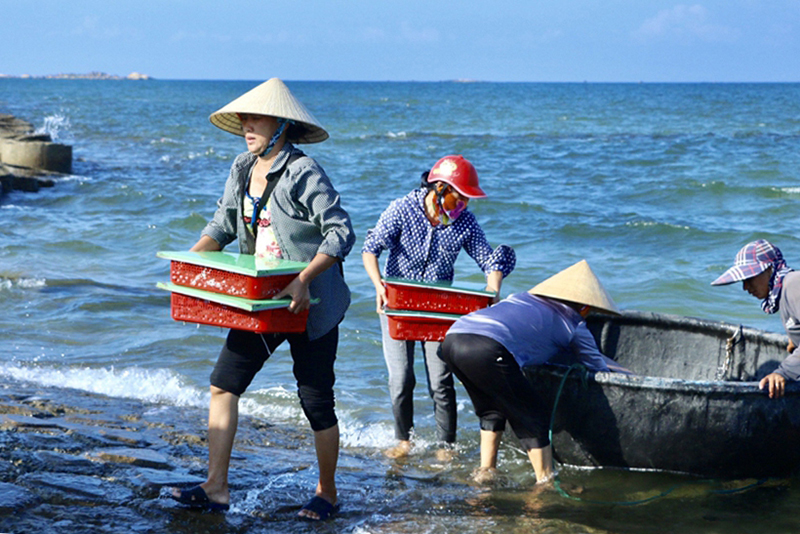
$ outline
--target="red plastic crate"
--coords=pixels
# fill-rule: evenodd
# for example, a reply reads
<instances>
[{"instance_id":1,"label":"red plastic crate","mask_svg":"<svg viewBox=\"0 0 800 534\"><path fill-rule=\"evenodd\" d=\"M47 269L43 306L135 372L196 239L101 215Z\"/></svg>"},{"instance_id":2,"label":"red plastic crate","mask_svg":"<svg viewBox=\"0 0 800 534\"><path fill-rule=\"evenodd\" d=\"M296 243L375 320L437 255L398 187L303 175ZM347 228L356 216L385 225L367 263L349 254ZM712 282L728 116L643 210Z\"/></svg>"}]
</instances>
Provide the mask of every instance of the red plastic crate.
<instances>
[{"instance_id":1,"label":"red plastic crate","mask_svg":"<svg viewBox=\"0 0 800 534\"><path fill-rule=\"evenodd\" d=\"M479 294L447 288L439 288L433 285L412 285L388 279L384 282L387 292L388 307L395 310L410 310L434 312L453 314L466 314L489 306L494 295L488 294Z\"/></svg>"},{"instance_id":2,"label":"red plastic crate","mask_svg":"<svg viewBox=\"0 0 800 534\"><path fill-rule=\"evenodd\" d=\"M392 310L386 310L388 320L389 334L392 339L401 340L424 341L434 341L439 342L443 341L448 330L459 316L455 315L438 314L437 316L392 313Z\"/></svg>"},{"instance_id":3,"label":"red plastic crate","mask_svg":"<svg viewBox=\"0 0 800 534\"><path fill-rule=\"evenodd\" d=\"M258 333L297 333L305 331L308 314L308 310L297 314L292 313L286 308L282 308L250 312L233 307L174 292L171 295L171 306L172 318L176 320L209 325L250 331Z\"/></svg>"},{"instance_id":4,"label":"red plastic crate","mask_svg":"<svg viewBox=\"0 0 800 534\"><path fill-rule=\"evenodd\" d=\"M269 299L276 295L282 290L296 277L298 273L280 274L257 277L231 272L224 270L172 260L170 271L170 279L173 284L255 300L262 300Z\"/></svg>"}]
</instances>

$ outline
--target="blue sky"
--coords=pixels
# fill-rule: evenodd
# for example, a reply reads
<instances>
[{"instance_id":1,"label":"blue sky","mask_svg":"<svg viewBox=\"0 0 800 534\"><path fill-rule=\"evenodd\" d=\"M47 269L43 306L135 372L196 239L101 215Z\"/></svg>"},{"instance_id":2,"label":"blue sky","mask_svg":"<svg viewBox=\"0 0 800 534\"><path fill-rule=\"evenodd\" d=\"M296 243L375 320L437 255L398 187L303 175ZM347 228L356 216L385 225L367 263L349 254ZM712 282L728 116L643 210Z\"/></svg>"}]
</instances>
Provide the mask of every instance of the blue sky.
<instances>
[{"instance_id":1,"label":"blue sky","mask_svg":"<svg viewBox=\"0 0 800 534\"><path fill-rule=\"evenodd\" d=\"M357 80L430 81L462 79L493 81L749 82L766 81L800 81L800 0L700 0L696 2L641 0L463 0L459 2L440 0L295 0L291 1L197 0L0 0L4 44L0 49L0 74L37 75L99 71L123 76L135 71L163 79L265 79L276 76L289 80Z\"/></svg>"}]
</instances>

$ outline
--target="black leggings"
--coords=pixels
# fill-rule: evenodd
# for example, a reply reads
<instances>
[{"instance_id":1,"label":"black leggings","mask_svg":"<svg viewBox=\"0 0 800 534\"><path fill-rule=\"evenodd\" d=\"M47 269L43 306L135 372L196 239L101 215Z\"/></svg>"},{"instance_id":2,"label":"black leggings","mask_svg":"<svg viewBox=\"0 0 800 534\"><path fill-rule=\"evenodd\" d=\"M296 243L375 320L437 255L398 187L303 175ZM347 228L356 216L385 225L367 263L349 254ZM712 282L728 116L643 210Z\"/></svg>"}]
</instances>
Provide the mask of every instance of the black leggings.
<instances>
[{"instance_id":1,"label":"black leggings","mask_svg":"<svg viewBox=\"0 0 800 534\"><path fill-rule=\"evenodd\" d=\"M465 387L471 399L482 430L497 432L504 431L506 419L525 450L544 447L550 444L548 435L549 425L549 410L540 403L534 389L524 376L516 360L502 344L486 336L471 334L451 334L446 336L441 348L441 356Z\"/></svg>"},{"instance_id":2,"label":"black leggings","mask_svg":"<svg viewBox=\"0 0 800 534\"><path fill-rule=\"evenodd\" d=\"M210 378L211 385L239 396L243 394L263 365L273 352L284 340L288 340L293 361L293 372L296 379L302 409L314 431L324 430L335 426L338 422L335 414L333 386L335 381L334 364L338 343L338 327L334 327L331 331L317 339L310 341L306 333L294 334L259 334L238 330L230 331Z\"/></svg>"}]
</instances>

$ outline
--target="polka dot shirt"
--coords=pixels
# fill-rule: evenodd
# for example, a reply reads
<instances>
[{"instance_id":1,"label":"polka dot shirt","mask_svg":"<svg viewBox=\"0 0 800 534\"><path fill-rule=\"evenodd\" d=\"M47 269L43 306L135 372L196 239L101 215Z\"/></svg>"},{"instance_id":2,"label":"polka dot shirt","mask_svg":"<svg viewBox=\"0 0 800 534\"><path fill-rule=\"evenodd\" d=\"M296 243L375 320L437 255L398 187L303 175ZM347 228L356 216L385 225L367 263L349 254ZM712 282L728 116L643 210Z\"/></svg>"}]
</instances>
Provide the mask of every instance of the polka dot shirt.
<instances>
[{"instance_id":1,"label":"polka dot shirt","mask_svg":"<svg viewBox=\"0 0 800 534\"><path fill-rule=\"evenodd\" d=\"M380 217L375 227L368 232L362 251L380 257L382 251L389 250L384 270L384 276L402 278L426 282L453 281L454 267L459 252L463 249L472 257L485 274L500 270L505 278L514 269L516 258L513 249L505 245L492 249L474 215L467 209L449 226L432 226L425 215L424 200L427 190L420 188L392 202Z\"/></svg>"}]
</instances>

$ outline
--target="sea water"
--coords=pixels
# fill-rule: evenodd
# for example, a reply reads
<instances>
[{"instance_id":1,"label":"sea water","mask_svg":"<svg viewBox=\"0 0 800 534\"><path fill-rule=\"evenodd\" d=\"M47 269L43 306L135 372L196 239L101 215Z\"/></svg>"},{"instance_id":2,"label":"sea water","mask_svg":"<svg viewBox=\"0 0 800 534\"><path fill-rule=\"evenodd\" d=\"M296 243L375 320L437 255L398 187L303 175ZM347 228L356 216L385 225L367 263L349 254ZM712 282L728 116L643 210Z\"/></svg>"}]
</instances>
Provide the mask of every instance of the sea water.
<instances>
[{"instance_id":1,"label":"sea water","mask_svg":"<svg viewBox=\"0 0 800 534\"><path fill-rule=\"evenodd\" d=\"M379 461L381 450L395 443L373 288L360 262L360 248L367 231L390 202L418 185L420 174L445 154L462 154L474 163L488 197L469 203L491 244L510 244L517 252L517 269L503 282L502 295L524 290L579 260L586 259L620 307L719 320L781 332L779 317L766 315L741 286L711 287L710 282L730 265L738 249L750 240L766 237L782 249L790 266L800 267L800 241L797 230L800 187L800 84L577 84L288 82L289 87L331 133L328 142L301 147L322 165L337 188L358 236L344 267L353 302L340 329L336 391L343 449ZM12 113L74 148L73 172L37 194L13 192L0 199L0 378L73 388L179 406L206 406L208 377L226 332L218 328L178 323L170 319L168 295L154 285L168 279L169 262L155 257L158 250L188 250L213 213L234 156L245 149L242 139L212 127L207 116L260 81L125 81L0 79L0 113ZM563 531L582 532L583 525L623 531L648 520L648 512L608 512L607 522L593 522L580 505L551 496L540 500L490 491L481 502L452 504L461 519L455 532L484 526L480 510L489 510L497 532L514 532L519 516L564 517ZM279 424L307 427L297 400L288 349L275 353L242 399L242 411ZM692 500L688 497L655 506L664 521L688 505L693 529L714 531L717 519L736 514L736 523L758 522L741 497ZM436 429L422 365L418 363L415 413L417 452L411 468L426 468ZM634 473L583 475L569 472L574 484L615 495L634 493L651 482ZM459 448L463 470L476 465L478 424L465 391L458 386ZM531 488L530 466L510 435L501 454L501 468L522 488ZM779 525L800 513L797 493L785 491L772 511ZM457 262L456 281L481 283L483 275L465 252ZM421 531L413 520L383 530L378 519L362 532ZM760 493L755 502L774 502L774 494Z\"/></svg>"}]
</instances>

